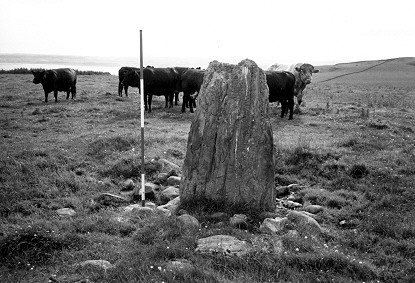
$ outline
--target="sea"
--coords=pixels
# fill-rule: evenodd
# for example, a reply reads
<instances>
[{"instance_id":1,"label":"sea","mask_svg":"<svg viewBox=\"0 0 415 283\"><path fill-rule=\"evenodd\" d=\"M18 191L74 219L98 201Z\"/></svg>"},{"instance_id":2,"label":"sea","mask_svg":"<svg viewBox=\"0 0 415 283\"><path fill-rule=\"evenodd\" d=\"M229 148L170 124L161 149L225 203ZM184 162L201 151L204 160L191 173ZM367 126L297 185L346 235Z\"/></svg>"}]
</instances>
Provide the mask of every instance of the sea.
<instances>
[{"instance_id":1,"label":"sea","mask_svg":"<svg viewBox=\"0 0 415 283\"><path fill-rule=\"evenodd\" d=\"M10 70L18 68L36 69L39 68L47 69L64 68L71 68L82 71L91 71L108 72L113 75L118 75L118 70L123 66L139 67L140 65L139 56L135 57L106 57L84 56L47 55L31 54L0 54L0 70ZM206 68L209 61L198 60L194 58L190 63L189 60L178 58L168 58L158 57L156 58L149 58L144 60L144 66L150 65L159 67L180 66L199 67Z\"/></svg>"}]
</instances>

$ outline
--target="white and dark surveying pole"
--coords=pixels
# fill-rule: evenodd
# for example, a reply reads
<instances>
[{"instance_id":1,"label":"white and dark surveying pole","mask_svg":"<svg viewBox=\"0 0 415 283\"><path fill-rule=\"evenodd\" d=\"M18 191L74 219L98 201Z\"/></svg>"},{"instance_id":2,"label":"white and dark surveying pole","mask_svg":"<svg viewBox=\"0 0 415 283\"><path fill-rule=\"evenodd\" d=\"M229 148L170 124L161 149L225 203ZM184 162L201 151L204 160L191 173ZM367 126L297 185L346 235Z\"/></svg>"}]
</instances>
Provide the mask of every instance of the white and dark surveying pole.
<instances>
[{"instance_id":1,"label":"white and dark surveying pole","mask_svg":"<svg viewBox=\"0 0 415 283\"><path fill-rule=\"evenodd\" d=\"M140 30L140 86L141 116L141 195L142 205L144 208L145 204L145 166L144 145L144 114L145 110L144 103L144 85L143 64L143 56L142 35L142 30Z\"/></svg>"}]
</instances>

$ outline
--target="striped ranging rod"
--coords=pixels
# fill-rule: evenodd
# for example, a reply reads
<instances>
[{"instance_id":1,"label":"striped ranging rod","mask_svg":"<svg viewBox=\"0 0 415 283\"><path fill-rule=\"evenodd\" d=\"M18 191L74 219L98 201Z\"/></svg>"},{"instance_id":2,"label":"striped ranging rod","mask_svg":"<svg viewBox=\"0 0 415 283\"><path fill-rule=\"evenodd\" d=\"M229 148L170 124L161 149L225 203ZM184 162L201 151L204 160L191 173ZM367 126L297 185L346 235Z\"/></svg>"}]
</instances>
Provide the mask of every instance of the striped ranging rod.
<instances>
[{"instance_id":1,"label":"striped ranging rod","mask_svg":"<svg viewBox=\"0 0 415 283\"><path fill-rule=\"evenodd\" d=\"M140 30L140 91L141 113L141 195L142 205L144 208L145 204L145 166L144 145L144 111L145 113L144 104L144 85L143 64L143 56L142 35L142 30Z\"/></svg>"}]
</instances>

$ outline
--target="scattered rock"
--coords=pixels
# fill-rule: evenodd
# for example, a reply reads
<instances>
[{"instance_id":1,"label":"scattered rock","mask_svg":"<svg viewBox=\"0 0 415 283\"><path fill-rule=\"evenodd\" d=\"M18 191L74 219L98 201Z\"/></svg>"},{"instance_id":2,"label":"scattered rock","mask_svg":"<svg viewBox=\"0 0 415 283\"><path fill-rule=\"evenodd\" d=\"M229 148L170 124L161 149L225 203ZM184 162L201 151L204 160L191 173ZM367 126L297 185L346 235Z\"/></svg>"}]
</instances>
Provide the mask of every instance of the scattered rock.
<instances>
[{"instance_id":1,"label":"scattered rock","mask_svg":"<svg viewBox=\"0 0 415 283\"><path fill-rule=\"evenodd\" d=\"M253 248L251 244L245 241L242 241L232 236L226 235L215 235L206 238L202 238L197 240L197 247L195 251L201 253L205 253L212 254L219 253L225 255L235 255L240 257L249 253Z\"/></svg>"},{"instance_id":2,"label":"scattered rock","mask_svg":"<svg viewBox=\"0 0 415 283\"><path fill-rule=\"evenodd\" d=\"M76 214L76 211L70 208L60 208L62 209L58 209L57 212L60 216L64 217L68 217L73 216Z\"/></svg>"},{"instance_id":3,"label":"scattered rock","mask_svg":"<svg viewBox=\"0 0 415 283\"><path fill-rule=\"evenodd\" d=\"M168 262L165 267L165 268L167 272L178 273L188 273L192 272L195 268L190 262L189 260L183 259L178 259Z\"/></svg>"},{"instance_id":4,"label":"scattered rock","mask_svg":"<svg viewBox=\"0 0 415 283\"><path fill-rule=\"evenodd\" d=\"M154 210L152 208L144 206L138 206L134 208L133 208L130 213L132 216L141 217L145 217L150 215L154 213Z\"/></svg>"},{"instance_id":5,"label":"scattered rock","mask_svg":"<svg viewBox=\"0 0 415 283\"><path fill-rule=\"evenodd\" d=\"M173 199L166 204L164 205L159 206L159 208L162 208L170 210L172 213L176 210L180 202L180 196Z\"/></svg>"},{"instance_id":6,"label":"scattered rock","mask_svg":"<svg viewBox=\"0 0 415 283\"><path fill-rule=\"evenodd\" d=\"M270 218L275 218L279 216L280 215L275 212L271 212L265 211L264 213L263 211L260 215L260 219L265 220L263 219Z\"/></svg>"},{"instance_id":7,"label":"scattered rock","mask_svg":"<svg viewBox=\"0 0 415 283\"><path fill-rule=\"evenodd\" d=\"M125 214L126 213L133 211L135 209L139 209L143 207L140 202L135 204L133 204L123 207L122 210ZM150 202L146 202L144 207L146 207L152 209L156 208L156 205L154 203Z\"/></svg>"},{"instance_id":8,"label":"scattered rock","mask_svg":"<svg viewBox=\"0 0 415 283\"><path fill-rule=\"evenodd\" d=\"M232 216L229 221L230 225L237 227L241 229L246 229L248 228L248 224L247 220L248 220L247 216L243 214L236 214Z\"/></svg>"},{"instance_id":9,"label":"scattered rock","mask_svg":"<svg viewBox=\"0 0 415 283\"><path fill-rule=\"evenodd\" d=\"M287 201L289 201L301 204L303 203L303 199L302 196L300 196L296 194L291 194L291 195L287 197Z\"/></svg>"},{"instance_id":10,"label":"scattered rock","mask_svg":"<svg viewBox=\"0 0 415 283\"><path fill-rule=\"evenodd\" d=\"M279 186L275 188L276 196L276 197L280 198L278 197L283 197L289 195L289 190L288 186Z\"/></svg>"},{"instance_id":11,"label":"scattered rock","mask_svg":"<svg viewBox=\"0 0 415 283\"><path fill-rule=\"evenodd\" d=\"M209 217L210 220L214 222L218 222L227 221L229 220L229 215L223 212L216 212L212 214Z\"/></svg>"},{"instance_id":12,"label":"scattered rock","mask_svg":"<svg viewBox=\"0 0 415 283\"><path fill-rule=\"evenodd\" d=\"M133 180L131 179L127 179L124 183L122 189L122 190L126 191L130 191L134 189L135 185Z\"/></svg>"},{"instance_id":13,"label":"scattered rock","mask_svg":"<svg viewBox=\"0 0 415 283\"><path fill-rule=\"evenodd\" d=\"M200 227L200 224L198 220L194 217L188 214L185 214L178 216L177 219L184 227L185 228L189 229L198 228Z\"/></svg>"},{"instance_id":14,"label":"scattered rock","mask_svg":"<svg viewBox=\"0 0 415 283\"><path fill-rule=\"evenodd\" d=\"M296 211L290 211L287 216L288 220L294 224L295 228L300 234L313 235L317 236L321 235L323 231L321 227L315 219L309 216L302 212Z\"/></svg>"},{"instance_id":15,"label":"scattered rock","mask_svg":"<svg viewBox=\"0 0 415 283\"><path fill-rule=\"evenodd\" d=\"M180 192L179 188L173 186L169 186L171 187L168 187L161 192L161 196L165 198L170 199L170 200L175 198L179 196L180 196Z\"/></svg>"},{"instance_id":16,"label":"scattered rock","mask_svg":"<svg viewBox=\"0 0 415 283\"><path fill-rule=\"evenodd\" d=\"M177 176L169 176L167 180L167 184L170 186L179 186L181 181L181 177Z\"/></svg>"},{"instance_id":17,"label":"scattered rock","mask_svg":"<svg viewBox=\"0 0 415 283\"><path fill-rule=\"evenodd\" d=\"M324 209L324 207L319 205L309 205L304 208L304 211L314 214L316 214L323 211Z\"/></svg>"},{"instance_id":18,"label":"scattered rock","mask_svg":"<svg viewBox=\"0 0 415 283\"><path fill-rule=\"evenodd\" d=\"M170 177L169 173L159 173L156 177L156 181L154 182L161 184L167 181L168 177Z\"/></svg>"},{"instance_id":19,"label":"scattered rock","mask_svg":"<svg viewBox=\"0 0 415 283\"><path fill-rule=\"evenodd\" d=\"M278 206L290 209L296 209L302 207L302 204L288 200L276 199L277 203L277 207Z\"/></svg>"},{"instance_id":20,"label":"scattered rock","mask_svg":"<svg viewBox=\"0 0 415 283\"><path fill-rule=\"evenodd\" d=\"M283 233L286 229L286 226L288 222L288 219L284 217L284 218L277 217L273 219L271 218L267 218L262 222L260 226L260 230L262 233L271 234L279 234Z\"/></svg>"},{"instance_id":21,"label":"scattered rock","mask_svg":"<svg viewBox=\"0 0 415 283\"><path fill-rule=\"evenodd\" d=\"M170 217L172 214L173 213L169 210L165 208L157 207L156 210L159 211L165 215L163 216Z\"/></svg>"},{"instance_id":22,"label":"scattered rock","mask_svg":"<svg viewBox=\"0 0 415 283\"><path fill-rule=\"evenodd\" d=\"M114 268L115 266L109 262L105 260L87 260L78 264L81 266L85 266L89 265L99 267L105 270L105 271L109 269Z\"/></svg>"}]
</instances>

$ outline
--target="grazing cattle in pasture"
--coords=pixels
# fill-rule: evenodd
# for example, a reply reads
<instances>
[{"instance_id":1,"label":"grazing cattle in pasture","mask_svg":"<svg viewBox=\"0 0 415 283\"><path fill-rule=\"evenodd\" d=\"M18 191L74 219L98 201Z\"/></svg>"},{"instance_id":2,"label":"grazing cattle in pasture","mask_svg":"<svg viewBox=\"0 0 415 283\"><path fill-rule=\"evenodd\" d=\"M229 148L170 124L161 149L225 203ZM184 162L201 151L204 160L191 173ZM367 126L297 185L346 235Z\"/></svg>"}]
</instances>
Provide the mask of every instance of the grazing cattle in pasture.
<instances>
[{"instance_id":1,"label":"grazing cattle in pasture","mask_svg":"<svg viewBox=\"0 0 415 283\"><path fill-rule=\"evenodd\" d=\"M131 70L140 70L139 68L131 67L121 67L118 72L119 76L118 94L121 98L122 96L122 90L124 87L125 94L128 98L128 88L129 86L134 87L139 87L139 85L122 85L122 81L123 81L127 73Z\"/></svg>"},{"instance_id":2,"label":"grazing cattle in pasture","mask_svg":"<svg viewBox=\"0 0 415 283\"><path fill-rule=\"evenodd\" d=\"M315 69L313 65L306 63L298 63L290 66L283 65L279 64L275 64L268 68L269 71L287 71L295 75L295 86L294 93L297 99L298 106L301 105L304 93L303 92L306 86L311 83L312 79L312 73L317 73L320 71L317 69Z\"/></svg>"},{"instance_id":3,"label":"grazing cattle in pasture","mask_svg":"<svg viewBox=\"0 0 415 283\"><path fill-rule=\"evenodd\" d=\"M32 71L34 76L33 83L36 84L42 84L44 90L45 96L45 102L49 101L48 100L48 94L53 91L54 92L55 102L57 102L57 95L59 91L63 91L67 92L67 99L69 99L69 94L72 93L72 99L76 98L76 85L77 75L75 69L65 68L59 68L61 69L56 69L37 71Z\"/></svg>"},{"instance_id":4,"label":"grazing cattle in pasture","mask_svg":"<svg viewBox=\"0 0 415 283\"><path fill-rule=\"evenodd\" d=\"M202 85L205 72L204 70L196 69L189 69L183 73L181 77L181 87L183 91L183 97L182 112L185 112L186 105L189 104L190 112L193 113L193 107L195 107L195 101L199 93L200 89Z\"/></svg>"},{"instance_id":5,"label":"grazing cattle in pasture","mask_svg":"<svg viewBox=\"0 0 415 283\"><path fill-rule=\"evenodd\" d=\"M159 68L147 67L143 69L144 79L144 96L145 108L150 114L151 110L152 97L153 95L160 96L165 96L165 108L169 107L169 108L173 107L173 98L176 87L176 82L178 78L177 71L173 68ZM136 86L140 89L140 70L129 70L125 76L122 82L121 82L123 86L127 85Z\"/></svg>"},{"instance_id":6,"label":"grazing cattle in pasture","mask_svg":"<svg viewBox=\"0 0 415 283\"><path fill-rule=\"evenodd\" d=\"M290 120L293 119L294 94L295 77L292 73L283 71L284 72L274 71L265 71L267 83L269 90L269 102L275 102L279 101L281 104L281 118L283 118L288 109L290 110L289 117Z\"/></svg>"}]
</instances>

